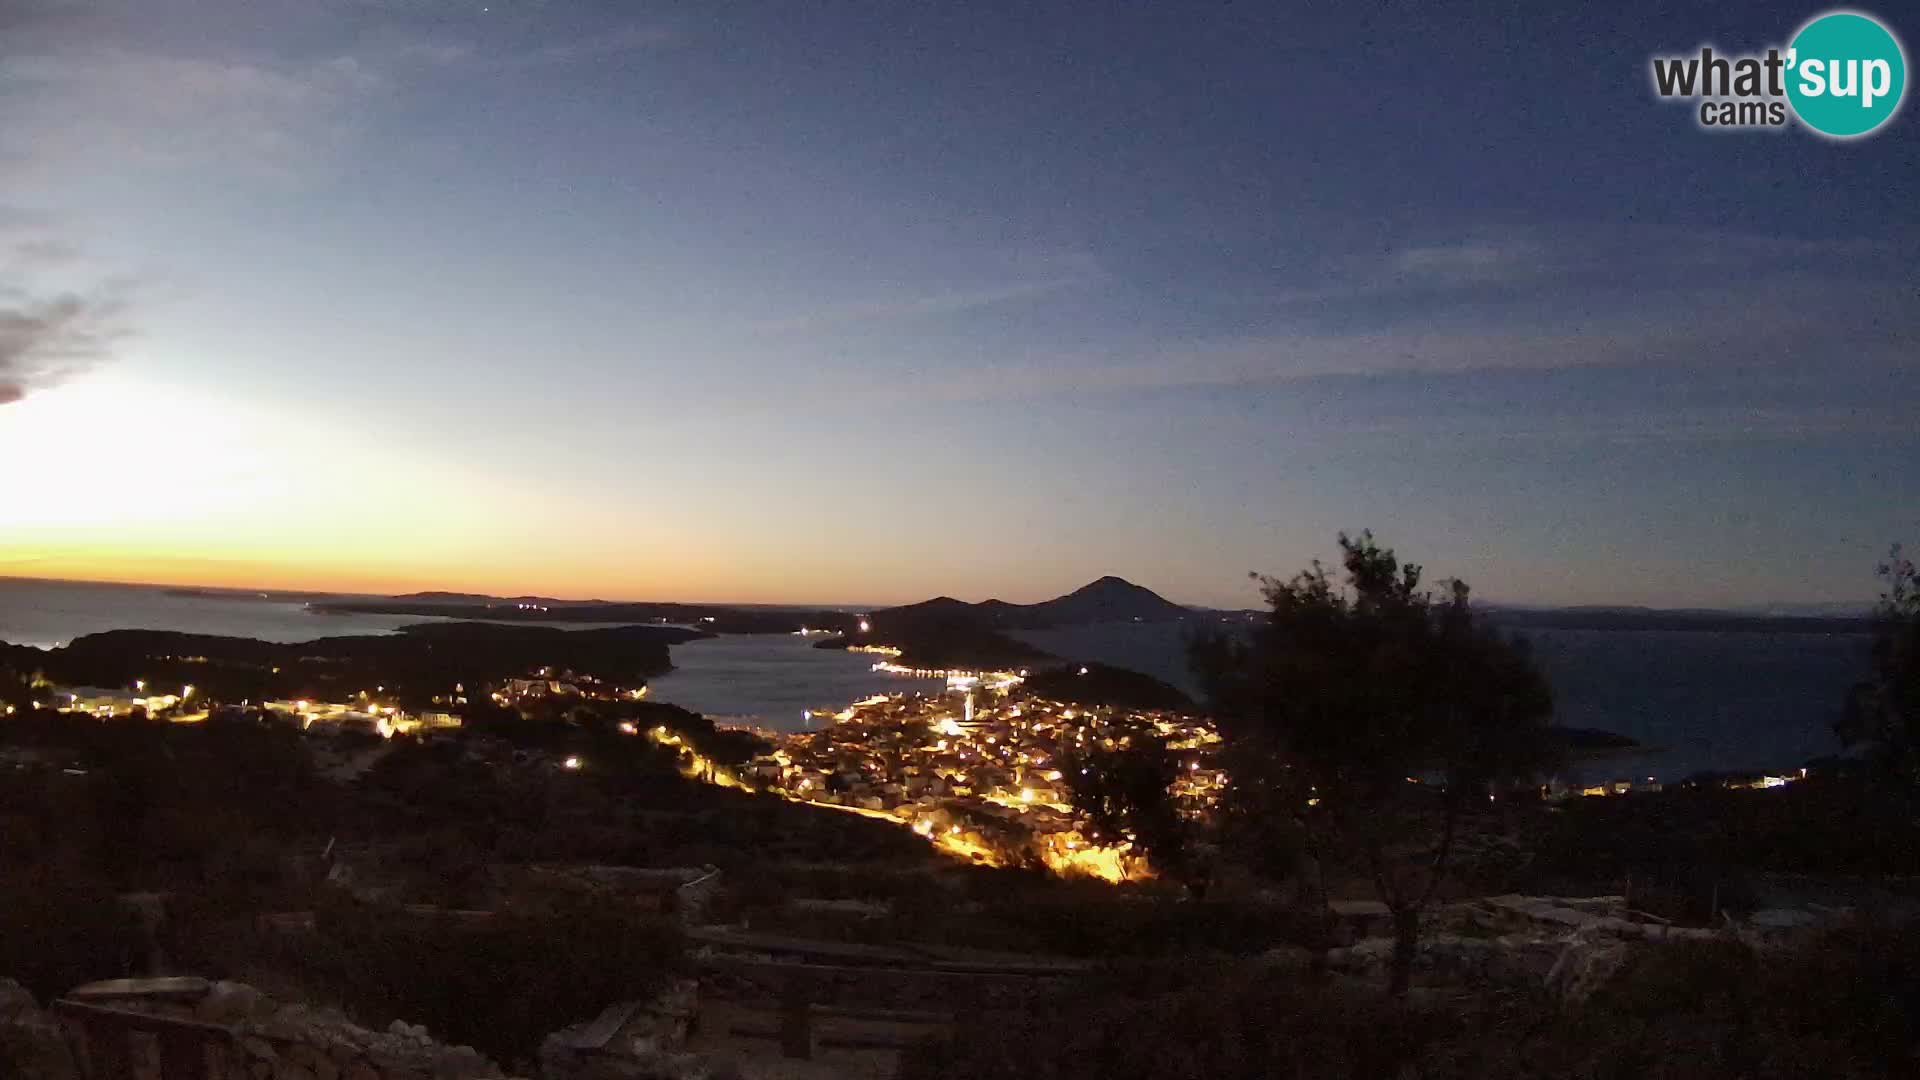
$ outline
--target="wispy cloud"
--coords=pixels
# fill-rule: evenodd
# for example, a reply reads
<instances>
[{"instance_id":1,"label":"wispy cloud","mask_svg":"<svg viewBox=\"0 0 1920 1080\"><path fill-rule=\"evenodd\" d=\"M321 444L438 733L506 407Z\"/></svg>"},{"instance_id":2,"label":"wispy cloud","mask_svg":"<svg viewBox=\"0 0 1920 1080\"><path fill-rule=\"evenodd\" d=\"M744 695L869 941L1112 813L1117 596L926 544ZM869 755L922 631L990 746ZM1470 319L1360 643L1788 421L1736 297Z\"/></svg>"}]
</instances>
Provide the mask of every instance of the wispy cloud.
<instances>
[{"instance_id":1,"label":"wispy cloud","mask_svg":"<svg viewBox=\"0 0 1920 1080\"><path fill-rule=\"evenodd\" d=\"M1287 314L1319 319L1356 311L1375 321L1397 317L1403 309L1471 315L1476 306L1503 303L1568 306L1589 296L1638 293L1657 304L1672 294L1737 283L1767 287L1786 279L1817 281L1846 277L1868 281L1911 279L1920 239L1912 230L1890 229L1873 239L1843 242L1685 226L1633 224L1601 225L1579 223L1555 225L1495 225L1460 228L1450 233L1379 243L1371 250L1350 250L1334 238L1321 258L1294 268L1289 279L1266 291L1261 299Z\"/></svg>"},{"instance_id":2,"label":"wispy cloud","mask_svg":"<svg viewBox=\"0 0 1920 1080\"><path fill-rule=\"evenodd\" d=\"M1920 372L1920 283L1901 253L1915 250L1912 237L1896 237L1861 247L1648 231L1633 246L1584 244L1563 252L1543 242L1398 247L1311 293L1283 295L1262 327L1234 336L1180 337L1075 350L1005 350L989 363L922 363L917 378L845 391L964 401L1017 399L1056 394L1118 394L1230 386L1272 388L1291 381L1335 377L1448 378L1478 373L1640 368L1653 372L1814 369L1827 365ZM1811 432L1841 425L1871 428L1885 421L1855 414L1796 418L1790 403L1764 413L1751 411L1675 420L1673 432Z\"/></svg>"},{"instance_id":3,"label":"wispy cloud","mask_svg":"<svg viewBox=\"0 0 1920 1080\"><path fill-rule=\"evenodd\" d=\"M821 332L863 324L910 321L916 319L958 314L1014 302L1037 299L1088 284L1086 277L1070 276L973 289L957 289L828 306L805 314L755 324L751 329L761 334L801 334Z\"/></svg>"},{"instance_id":4,"label":"wispy cloud","mask_svg":"<svg viewBox=\"0 0 1920 1080\"><path fill-rule=\"evenodd\" d=\"M1522 275L1538 272L1543 266L1543 252L1536 244L1523 240L1515 241L1470 240L1457 243L1407 247L1391 254L1387 265L1393 272L1413 281L1445 285L1474 285L1512 280Z\"/></svg>"},{"instance_id":5,"label":"wispy cloud","mask_svg":"<svg viewBox=\"0 0 1920 1080\"><path fill-rule=\"evenodd\" d=\"M599 32L534 47L520 53L515 59L525 65L574 64L656 50L680 44L684 39L684 34L679 28L662 23L646 23L637 22L617 25Z\"/></svg>"},{"instance_id":6,"label":"wispy cloud","mask_svg":"<svg viewBox=\"0 0 1920 1080\"><path fill-rule=\"evenodd\" d=\"M1011 304L1047 302L1074 291L1092 288L1110 280L1100 260L1085 252L995 252L950 258L951 263L967 264L963 274L958 266L936 271L931 277L968 278L970 283L945 287L930 282L914 288L876 289L877 294L850 300L828 300L796 313L762 320L747 327L750 333L765 335L812 335L876 324L902 323L990 310Z\"/></svg>"},{"instance_id":7,"label":"wispy cloud","mask_svg":"<svg viewBox=\"0 0 1920 1080\"><path fill-rule=\"evenodd\" d=\"M0 101L6 102L7 123L0 131L0 158L12 162L17 179L41 180L91 168L132 169L183 166L275 171L295 170L339 134L342 110L356 98L383 86L383 77L350 55L296 62L267 58L204 58L109 47L0 57Z\"/></svg>"}]
</instances>

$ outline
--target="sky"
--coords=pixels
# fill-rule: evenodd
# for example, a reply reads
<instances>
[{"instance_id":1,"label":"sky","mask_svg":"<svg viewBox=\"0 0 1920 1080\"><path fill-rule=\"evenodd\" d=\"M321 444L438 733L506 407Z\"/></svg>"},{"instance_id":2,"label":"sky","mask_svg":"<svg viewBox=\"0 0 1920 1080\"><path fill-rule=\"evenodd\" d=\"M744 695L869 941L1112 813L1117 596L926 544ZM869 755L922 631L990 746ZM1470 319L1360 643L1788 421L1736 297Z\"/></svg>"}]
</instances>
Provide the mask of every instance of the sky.
<instances>
[{"instance_id":1,"label":"sky","mask_svg":"<svg viewBox=\"0 0 1920 1080\"><path fill-rule=\"evenodd\" d=\"M1920 145L1912 103L1871 138L1835 143L1801 130L1709 132L1649 88L1652 54L1782 45L1819 7L1637 4L692 3L520 0L0 0L0 575L366 591L446 589L618 599L882 603L945 594L1031 602L1114 573L1191 604L1253 606L1249 571L1289 574L1359 529L1501 603L1729 606L1869 603L1887 546L1920 537Z\"/></svg>"}]
</instances>

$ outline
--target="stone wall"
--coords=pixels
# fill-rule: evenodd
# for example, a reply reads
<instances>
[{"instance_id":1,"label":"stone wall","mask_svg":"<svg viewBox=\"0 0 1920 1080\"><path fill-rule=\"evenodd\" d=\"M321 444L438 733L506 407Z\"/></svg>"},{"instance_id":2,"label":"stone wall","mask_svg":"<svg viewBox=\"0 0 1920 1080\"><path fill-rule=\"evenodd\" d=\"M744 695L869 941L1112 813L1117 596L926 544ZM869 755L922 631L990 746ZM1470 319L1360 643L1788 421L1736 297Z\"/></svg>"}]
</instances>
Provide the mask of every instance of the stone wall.
<instances>
[{"instance_id":1,"label":"stone wall","mask_svg":"<svg viewBox=\"0 0 1920 1080\"><path fill-rule=\"evenodd\" d=\"M613 1004L594 1019L549 1034L540 1051L541 1076L546 1080L714 1080L736 1075L730 1066L685 1051L699 1010L699 987L694 980L677 980L651 1002L630 1001Z\"/></svg>"},{"instance_id":2,"label":"stone wall","mask_svg":"<svg viewBox=\"0 0 1920 1080\"><path fill-rule=\"evenodd\" d=\"M53 1016L40 1008L32 995L12 979L0 978L0 1076L43 1078L47 1080L77 1080L78 1070L62 1029Z\"/></svg>"},{"instance_id":3,"label":"stone wall","mask_svg":"<svg viewBox=\"0 0 1920 1080\"><path fill-rule=\"evenodd\" d=\"M277 1002L249 985L188 977L111 980L83 985L43 1010L19 984L0 978L0 1080L31 1077L35 1080L506 1080L498 1066L471 1048L437 1043L424 1028L397 1021L381 1032L360 1027L335 1010ZM688 1032L698 1008L698 986L681 979L654 1001L616 1003L596 1018L555 1033L541 1049L541 1075L549 1080L717 1080L734 1075L729 1066L686 1051Z\"/></svg>"},{"instance_id":4,"label":"stone wall","mask_svg":"<svg viewBox=\"0 0 1920 1080\"><path fill-rule=\"evenodd\" d=\"M245 984L186 978L113 980L84 986L69 993L53 1010L67 1030L84 1073L105 1080L118 1073L142 1080L182 1080L196 1074L171 1065L174 1060L192 1058L201 1065L196 1075L241 1080L489 1080L503 1076L499 1067L473 1049L436 1043L423 1029L397 1021L382 1033L359 1027L337 1011L276 1002Z\"/></svg>"},{"instance_id":5,"label":"stone wall","mask_svg":"<svg viewBox=\"0 0 1920 1080\"><path fill-rule=\"evenodd\" d=\"M706 922L713 902L723 883L722 872L717 868L709 866L701 868L698 875L675 888L674 916L684 925L700 925Z\"/></svg>"},{"instance_id":6,"label":"stone wall","mask_svg":"<svg viewBox=\"0 0 1920 1080\"><path fill-rule=\"evenodd\" d=\"M1583 1001L1623 966L1631 948L1640 944L1729 938L1729 933L1710 929L1678 927L1632 918L1623 897L1571 898L1503 895L1443 906L1425 914L1414 970L1446 980L1532 986L1573 1002ZM1328 953L1329 966L1338 971L1369 978L1385 978L1395 945L1388 936L1367 936Z\"/></svg>"}]
</instances>

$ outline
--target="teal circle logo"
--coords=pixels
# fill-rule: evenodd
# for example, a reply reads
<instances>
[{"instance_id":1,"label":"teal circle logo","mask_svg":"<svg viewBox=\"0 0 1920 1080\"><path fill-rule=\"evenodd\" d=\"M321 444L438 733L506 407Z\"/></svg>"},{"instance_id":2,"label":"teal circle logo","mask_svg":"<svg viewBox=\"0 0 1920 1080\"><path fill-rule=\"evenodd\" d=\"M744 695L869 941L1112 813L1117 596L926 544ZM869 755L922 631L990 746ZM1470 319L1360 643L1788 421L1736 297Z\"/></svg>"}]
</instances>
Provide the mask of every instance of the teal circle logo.
<instances>
[{"instance_id":1,"label":"teal circle logo","mask_svg":"<svg viewBox=\"0 0 1920 1080\"><path fill-rule=\"evenodd\" d=\"M1903 49L1891 32L1874 18L1854 12L1838 11L1819 16L1806 24L1789 44L1787 98L1799 119L1815 131L1833 138L1850 138L1870 133L1891 119L1898 110L1906 87L1906 61Z\"/></svg>"}]
</instances>

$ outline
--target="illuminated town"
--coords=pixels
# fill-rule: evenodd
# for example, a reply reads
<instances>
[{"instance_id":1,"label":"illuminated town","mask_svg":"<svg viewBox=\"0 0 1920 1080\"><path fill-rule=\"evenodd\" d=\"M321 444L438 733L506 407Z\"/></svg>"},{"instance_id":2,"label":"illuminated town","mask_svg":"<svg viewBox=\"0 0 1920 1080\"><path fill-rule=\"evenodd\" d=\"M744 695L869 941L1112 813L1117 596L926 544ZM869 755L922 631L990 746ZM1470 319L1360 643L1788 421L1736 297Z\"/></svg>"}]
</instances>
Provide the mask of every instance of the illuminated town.
<instances>
[{"instance_id":1,"label":"illuminated town","mask_svg":"<svg viewBox=\"0 0 1920 1080\"><path fill-rule=\"evenodd\" d=\"M1127 749L1136 740L1153 740L1175 755L1178 772L1171 792L1180 811L1196 820L1212 812L1228 779L1217 761L1220 738L1208 720L1180 711L1069 703L1042 695L1027 686L1028 671L979 671L914 667L897 663L899 648L865 644L853 650L877 655L874 671L946 680L945 692L880 694L857 701L835 712L808 712L804 732L749 729L768 749L739 764L723 764L703 755L683 733L650 720L618 719L617 730L674 749L683 774L710 784L778 795L789 800L886 821L911 830L947 854L985 865L1043 867L1055 873L1118 882L1151 877L1146 861L1124 835L1100 835L1074 807L1067 769L1084 753ZM42 684L52 709L99 719L141 718L197 724L219 709L236 709L287 722L306 734L425 738L459 730L469 705L465 684L456 682L431 695L378 685L324 701L318 696L222 701L188 683L163 692L141 679L122 689ZM480 687L482 701L530 719L564 723L575 711L645 705L649 688L560 667L538 665ZM1540 789L1546 799L1617 796L1662 790L1658 781L1572 785L1554 782ZM1802 779L1804 773L1722 779L1725 788L1773 789ZM593 768L593 762L571 753L549 763L568 772Z\"/></svg>"},{"instance_id":2,"label":"illuminated town","mask_svg":"<svg viewBox=\"0 0 1920 1080\"><path fill-rule=\"evenodd\" d=\"M1174 791L1184 809L1197 814L1212 806L1226 777L1213 761L1219 737L1205 721L1169 712L1072 705L1023 692L1019 673L946 672L948 691L939 695L899 694L868 697L832 714L809 714L831 722L821 729L795 733L761 732L776 748L734 773L711 765L662 728L650 732L656 740L680 747L689 772L710 781L774 792L789 799L898 822L951 854L989 865L1039 865L1059 873L1119 881L1147 877L1145 861L1135 857L1126 838L1094 835L1073 809L1064 770L1078 751L1124 748L1136 737L1153 734L1182 756L1183 774Z\"/></svg>"}]
</instances>

